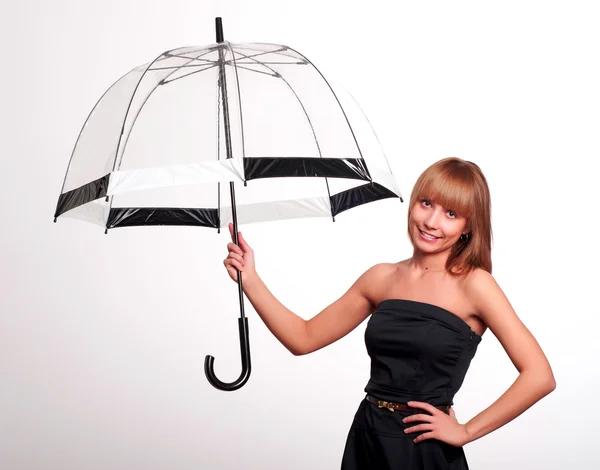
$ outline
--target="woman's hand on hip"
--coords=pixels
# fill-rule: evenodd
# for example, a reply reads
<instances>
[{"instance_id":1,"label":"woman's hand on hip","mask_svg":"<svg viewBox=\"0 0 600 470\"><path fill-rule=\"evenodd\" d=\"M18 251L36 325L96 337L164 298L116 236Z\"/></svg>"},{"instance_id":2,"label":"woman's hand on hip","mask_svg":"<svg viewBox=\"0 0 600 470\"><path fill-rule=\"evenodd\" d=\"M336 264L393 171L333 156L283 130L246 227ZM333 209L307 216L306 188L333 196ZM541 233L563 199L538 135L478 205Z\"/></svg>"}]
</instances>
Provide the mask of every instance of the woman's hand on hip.
<instances>
[{"instance_id":1,"label":"woman's hand on hip","mask_svg":"<svg viewBox=\"0 0 600 470\"><path fill-rule=\"evenodd\" d=\"M411 415L403 419L403 423L411 423L416 422L420 423L405 429L405 433L424 432L415 438L413 442L417 443L429 439L436 439L453 446L460 447L468 443L468 434L465 425L459 423L455 415L454 411L450 406L449 415L427 403L410 401L408 405L412 407L422 409L430 414L420 413Z\"/></svg>"}]
</instances>

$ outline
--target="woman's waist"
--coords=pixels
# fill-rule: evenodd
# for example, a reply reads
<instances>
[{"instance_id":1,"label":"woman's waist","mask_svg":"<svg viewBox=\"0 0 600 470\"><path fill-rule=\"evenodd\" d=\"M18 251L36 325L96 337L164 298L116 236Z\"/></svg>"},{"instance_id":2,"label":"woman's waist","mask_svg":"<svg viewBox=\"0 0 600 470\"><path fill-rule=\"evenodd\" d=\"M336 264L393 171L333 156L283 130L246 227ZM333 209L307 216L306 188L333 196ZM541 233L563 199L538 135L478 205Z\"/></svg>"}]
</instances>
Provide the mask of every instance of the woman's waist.
<instances>
[{"instance_id":1,"label":"woman's waist","mask_svg":"<svg viewBox=\"0 0 600 470\"><path fill-rule=\"evenodd\" d=\"M446 387L433 388L425 390L411 390L400 387L392 387L376 383L369 381L364 390L369 395L378 400L395 403L406 404L411 401L415 401L428 403L434 406L452 406L453 402L454 394Z\"/></svg>"}]
</instances>

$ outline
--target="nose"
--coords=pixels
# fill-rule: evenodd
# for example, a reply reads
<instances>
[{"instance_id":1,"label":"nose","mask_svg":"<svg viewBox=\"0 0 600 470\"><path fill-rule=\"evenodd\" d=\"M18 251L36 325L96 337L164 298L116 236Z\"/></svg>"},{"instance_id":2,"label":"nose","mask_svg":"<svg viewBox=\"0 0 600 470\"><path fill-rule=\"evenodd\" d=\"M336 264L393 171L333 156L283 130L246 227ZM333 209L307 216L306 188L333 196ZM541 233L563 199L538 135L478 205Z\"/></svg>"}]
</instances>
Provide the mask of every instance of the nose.
<instances>
[{"instance_id":1,"label":"nose","mask_svg":"<svg viewBox=\"0 0 600 470\"><path fill-rule=\"evenodd\" d=\"M437 209L431 210L429 211L426 218L424 220L424 224L426 228L430 229L435 230L438 228L439 224L439 218L441 214L440 213Z\"/></svg>"}]
</instances>

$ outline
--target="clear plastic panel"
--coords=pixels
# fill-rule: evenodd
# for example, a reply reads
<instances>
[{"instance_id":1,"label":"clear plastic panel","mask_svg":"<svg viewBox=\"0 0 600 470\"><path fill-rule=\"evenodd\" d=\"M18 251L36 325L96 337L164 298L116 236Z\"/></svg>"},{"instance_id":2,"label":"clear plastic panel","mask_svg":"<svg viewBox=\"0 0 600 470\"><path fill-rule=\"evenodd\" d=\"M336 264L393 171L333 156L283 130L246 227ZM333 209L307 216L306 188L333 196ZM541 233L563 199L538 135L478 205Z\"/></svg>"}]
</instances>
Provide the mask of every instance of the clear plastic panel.
<instances>
[{"instance_id":1,"label":"clear plastic panel","mask_svg":"<svg viewBox=\"0 0 600 470\"><path fill-rule=\"evenodd\" d=\"M104 227L105 227L109 211L109 203L103 198L77 207L64 213L60 218L67 218L80 220Z\"/></svg>"},{"instance_id":2,"label":"clear plastic panel","mask_svg":"<svg viewBox=\"0 0 600 470\"><path fill-rule=\"evenodd\" d=\"M112 207L141 207L170 208L191 208L214 209L218 207L218 183L207 183L200 184L159 188L154 188L128 192L114 195L112 199ZM229 187L228 183L221 184L221 190Z\"/></svg>"},{"instance_id":3,"label":"clear plastic panel","mask_svg":"<svg viewBox=\"0 0 600 470\"><path fill-rule=\"evenodd\" d=\"M302 103L295 94L294 90L282 79L277 77L272 71L252 70L242 65L237 65L237 71L239 79L244 136L245 151L246 157L319 157L319 147L312 123L314 119L307 115Z\"/></svg>"},{"instance_id":4,"label":"clear plastic panel","mask_svg":"<svg viewBox=\"0 0 600 470\"><path fill-rule=\"evenodd\" d=\"M347 158L360 158L360 153L345 115L329 85L317 69L298 53L284 46L264 44L235 44L231 46L235 54L240 86L246 147L246 155L250 157L273 156L291 156Z\"/></svg>"},{"instance_id":5,"label":"clear plastic panel","mask_svg":"<svg viewBox=\"0 0 600 470\"><path fill-rule=\"evenodd\" d=\"M77 140L67 171L63 193L79 187L97 179L109 173L112 169L115 160L120 134L131 97L148 64L136 68L118 80L100 99L90 114Z\"/></svg>"},{"instance_id":6,"label":"clear plastic panel","mask_svg":"<svg viewBox=\"0 0 600 470\"><path fill-rule=\"evenodd\" d=\"M163 81L173 80L183 73L195 75L200 71L208 68L215 69L214 65L208 65L204 57L214 57L214 47L206 48L183 48L163 54L153 61L135 68L112 85L100 99L90 114L77 140L65 179L63 193L93 181L109 173L120 166L131 133L138 118L145 114L147 105L156 90L168 86L159 84ZM164 108L164 102L159 101L153 108L153 112L169 112L176 108ZM152 166L152 156L147 156L142 167ZM161 133L160 122L156 122L155 127L149 131ZM181 162L176 158L170 157L170 162ZM151 120L161 121L155 116L149 115ZM212 102L216 104L216 98L213 94ZM171 148L167 138L166 148ZM145 133L141 132L144 139L148 137Z\"/></svg>"},{"instance_id":7,"label":"clear plastic panel","mask_svg":"<svg viewBox=\"0 0 600 470\"><path fill-rule=\"evenodd\" d=\"M287 201L279 201L237 205L237 220L239 225L276 221L290 219L325 217L331 217L331 208L328 198L306 198ZM232 211L230 206L226 206L221 208L220 228L226 228L228 224L233 222Z\"/></svg>"},{"instance_id":8,"label":"clear plastic panel","mask_svg":"<svg viewBox=\"0 0 600 470\"><path fill-rule=\"evenodd\" d=\"M137 113L128 120L126 132L128 136L121 150L122 156L118 169L130 170L218 160L220 151L225 159L224 134L224 111L219 86L219 50L225 62L232 57L225 44L213 48L187 52L156 64L157 70L152 67L150 73L161 75L162 84L152 90L150 95L136 103ZM232 67L225 67L225 74L229 107L229 121L233 145L233 155L241 159L241 131L235 74ZM156 81L149 77L149 85L143 88L148 89ZM224 148L218 147L221 142Z\"/></svg>"},{"instance_id":9,"label":"clear plastic panel","mask_svg":"<svg viewBox=\"0 0 600 470\"><path fill-rule=\"evenodd\" d=\"M362 154L367 168L373 181L382 185L389 189L399 196L402 196L394 176L393 177L391 166L380 141L368 118L363 110L355 99L343 86L336 82L331 82L331 86L335 91L337 97L348 119L352 126L353 133L359 143ZM331 182L335 193L339 192L337 185L338 181L335 180Z\"/></svg>"}]
</instances>

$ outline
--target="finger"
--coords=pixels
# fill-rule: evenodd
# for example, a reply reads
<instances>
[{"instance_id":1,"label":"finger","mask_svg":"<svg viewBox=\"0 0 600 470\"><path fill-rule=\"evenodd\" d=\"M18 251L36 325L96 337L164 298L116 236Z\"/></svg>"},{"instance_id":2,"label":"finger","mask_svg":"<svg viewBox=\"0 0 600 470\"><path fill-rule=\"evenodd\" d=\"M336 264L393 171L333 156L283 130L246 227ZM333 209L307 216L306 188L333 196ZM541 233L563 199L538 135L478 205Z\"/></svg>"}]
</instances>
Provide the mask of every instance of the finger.
<instances>
[{"instance_id":1,"label":"finger","mask_svg":"<svg viewBox=\"0 0 600 470\"><path fill-rule=\"evenodd\" d=\"M440 410L439 410L433 406L427 403L414 401L411 401L407 403L407 404L412 407L416 408L420 408L425 410L431 413L432 415L440 412Z\"/></svg>"},{"instance_id":2,"label":"finger","mask_svg":"<svg viewBox=\"0 0 600 470\"><path fill-rule=\"evenodd\" d=\"M412 441L416 443L423 441L424 440L433 439L436 437L434 432L427 432L429 433L425 433L418 436Z\"/></svg>"},{"instance_id":3,"label":"finger","mask_svg":"<svg viewBox=\"0 0 600 470\"><path fill-rule=\"evenodd\" d=\"M228 251L237 253L243 256L244 252L243 251L239 246L232 242L231 242L227 244Z\"/></svg>"},{"instance_id":4,"label":"finger","mask_svg":"<svg viewBox=\"0 0 600 470\"><path fill-rule=\"evenodd\" d=\"M229 258L223 261L226 267L233 267L239 271L243 271L243 267L237 260L229 259Z\"/></svg>"},{"instance_id":5,"label":"finger","mask_svg":"<svg viewBox=\"0 0 600 470\"><path fill-rule=\"evenodd\" d=\"M251 251L251 248L246 241L242 233L243 232L239 232L238 240L240 244L240 245L244 251Z\"/></svg>"},{"instance_id":6,"label":"finger","mask_svg":"<svg viewBox=\"0 0 600 470\"><path fill-rule=\"evenodd\" d=\"M231 239L234 240L233 231L233 225L234 224L230 223L228 225L229 232L231 236Z\"/></svg>"},{"instance_id":7,"label":"finger","mask_svg":"<svg viewBox=\"0 0 600 470\"><path fill-rule=\"evenodd\" d=\"M402 421L405 423L418 421L416 422L432 422L434 418L433 416L425 414L415 414L405 417Z\"/></svg>"},{"instance_id":8,"label":"finger","mask_svg":"<svg viewBox=\"0 0 600 470\"><path fill-rule=\"evenodd\" d=\"M410 427L405 429L404 431L405 433L409 433L425 431L429 431L433 430L433 425L429 424L421 424L419 425Z\"/></svg>"},{"instance_id":9,"label":"finger","mask_svg":"<svg viewBox=\"0 0 600 470\"><path fill-rule=\"evenodd\" d=\"M230 252L228 258L237 260L241 265L245 265L245 260L244 262L243 256L236 253Z\"/></svg>"}]
</instances>

